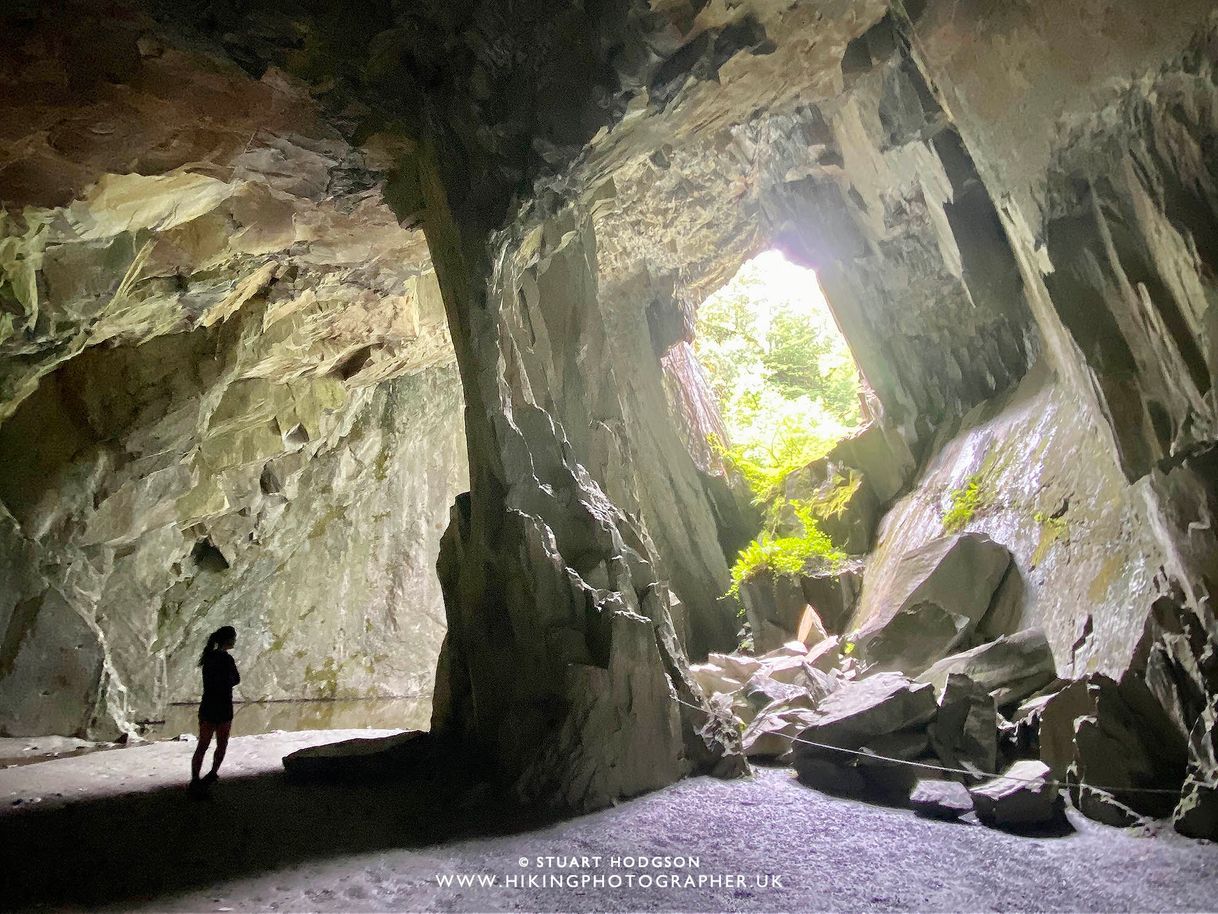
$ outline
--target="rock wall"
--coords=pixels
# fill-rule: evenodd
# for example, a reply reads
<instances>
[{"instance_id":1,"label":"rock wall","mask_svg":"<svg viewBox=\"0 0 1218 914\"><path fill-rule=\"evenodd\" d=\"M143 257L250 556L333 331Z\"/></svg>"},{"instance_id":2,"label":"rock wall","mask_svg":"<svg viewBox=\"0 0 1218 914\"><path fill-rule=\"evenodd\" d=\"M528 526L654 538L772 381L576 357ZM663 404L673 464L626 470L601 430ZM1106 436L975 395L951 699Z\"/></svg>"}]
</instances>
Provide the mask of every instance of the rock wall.
<instances>
[{"instance_id":1,"label":"rock wall","mask_svg":"<svg viewBox=\"0 0 1218 914\"><path fill-rule=\"evenodd\" d=\"M110 738L162 717L167 702L193 700L199 687L195 660L208 633L223 623L238 627L243 699L427 696L445 625L434 564L448 507L468 484L459 386L439 295L421 234L401 228L380 197L386 177L374 151L354 149L319 118L307 93L277 72L257 81L211 57L166 47L137 19L98 24L115 73L95 60L82 72L78 49L43 18L18 22L14 55L6 61L6 123L13 134L0 173L0 492L0 728L6 734L64 733Z\"/></svg>"},{"instance_id":2,"label":"rock wall","mask_svg":"<svg viewBox=\"0 0 1218 914\"><path fill-rule=\"evenodd\" d=\"M1146 678L1184 736L1206 723L1204 695L1212 694L1215 633L1208 595L1212 558L1209 412L1208 249L1214 218L1207 139L1212 128L1212 43L1207 11L1183 2L1171 27L1150 30L1152 51L1121 42L1080 80L1062 123L1040 136L1011 135L1009 85L992 73L996 103L969 71L984 49L1006 35L1023 67L1052 75L1061 63L1040 35L1061 25L1062 11L1022 8L1012 21L980 8L954 20L936 3L856 20L832 74L804 89L804 104L731 122L733 105L774 62L745 51L717 71L718 90L697 79L595 140L560 186L581 205L542 226L527 213L514 230L510 251L540 258L575 242L582 247L571 291L631 260L630 240L660 236L668 243L647 253L649 277L677 261L683 290L694 298L758 246L774 241L817 268L835 313L884 409L883 423L898 429L921 461L908 497L896 503L882 524L853 627L864 627L882 608L874 599L891 564L941 532L952 494L976 482L984 496L963 529L989 532L1014 552L1014 568L997 592L1005 629L1039 624L1047 633L1061 674ZM526 398L568 422L560 391L570 378L539 377L510 346L502 363L528 381ZM681 326L680 307L646 313L648 329ZM562 316L569 333L591 311L570 309ZM585 404L603 390L582 383ZM1191 734L1198 753L1208 744L1203 732ZM1118 16L1119 29L1141 27ZM1203 753L1190 765L1206 771Z\"/></svg>"}]
</instances>

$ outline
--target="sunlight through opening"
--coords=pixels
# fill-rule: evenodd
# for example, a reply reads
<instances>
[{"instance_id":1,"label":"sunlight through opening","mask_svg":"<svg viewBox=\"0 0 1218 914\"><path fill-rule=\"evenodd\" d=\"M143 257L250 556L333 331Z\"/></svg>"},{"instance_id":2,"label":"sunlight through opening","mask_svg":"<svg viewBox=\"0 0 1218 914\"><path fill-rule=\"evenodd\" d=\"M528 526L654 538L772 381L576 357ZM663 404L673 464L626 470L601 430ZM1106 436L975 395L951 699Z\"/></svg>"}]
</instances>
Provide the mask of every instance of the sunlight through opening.
<instances>
[{"instance_id":1,"label":"sunlight through opening","mask_svg":"<svg viewBox=\"0 0 1218 914\"><path fill-rule=\"evenodd\" d=\"M703 302L698 312L694 349L717 396L728 441L711 442L729 464L743 475L758 499L765 499L785 474L822 456L861 424L860 378L853 356L835 321L814 271L789 262L782 253L771 249L746 262L729 282Z\"/></svg>"}]
</instances>

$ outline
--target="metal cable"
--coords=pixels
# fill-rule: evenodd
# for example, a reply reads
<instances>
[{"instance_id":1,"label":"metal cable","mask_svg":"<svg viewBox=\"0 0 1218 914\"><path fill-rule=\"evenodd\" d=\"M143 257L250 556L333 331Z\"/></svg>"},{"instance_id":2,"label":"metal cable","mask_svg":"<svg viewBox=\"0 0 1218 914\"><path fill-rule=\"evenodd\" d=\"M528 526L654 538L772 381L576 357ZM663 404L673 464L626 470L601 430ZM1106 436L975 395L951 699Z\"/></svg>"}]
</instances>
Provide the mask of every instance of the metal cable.
<instances>
[{"instance_id":1,"label":"metal cable","mask_svg":"<svg viewBox=\"0 0 1218 914\"><path fill-rule=\"evenodd\" d=\"M866 748L850 749L769 731L791 742L847 754L905 766L976 777L999 779L1032 784L1044 784L1066 789L1077 788L1107 793L1112 795L1134 793L1179 796L1182 789L1129 787L1109 787L1092 785L1081 782L1073 782L1039 778L1027 778L997 773L920 762L882 755ZM697 711L708 713L707 707L699 707L684 701L677 695L677 703Z\"/></svg>"}]
</instances>

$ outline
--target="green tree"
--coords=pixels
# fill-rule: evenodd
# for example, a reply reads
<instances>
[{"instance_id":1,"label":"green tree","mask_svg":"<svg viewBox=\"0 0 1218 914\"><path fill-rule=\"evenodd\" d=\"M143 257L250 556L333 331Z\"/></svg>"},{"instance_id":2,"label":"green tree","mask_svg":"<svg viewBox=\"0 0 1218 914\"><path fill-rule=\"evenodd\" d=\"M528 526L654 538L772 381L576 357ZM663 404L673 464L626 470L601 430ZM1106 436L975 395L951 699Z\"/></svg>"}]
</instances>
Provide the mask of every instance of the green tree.
<instances>
[{"instance_id":1,"label":"green tree","mask_svg":"<svg viewBox=\"0 0 1218 914\"><path fill-rule=\"evenodd\" d=\"M806 316L784 309L775 314L770 325L766 349L761 356L767 382L789 399L796 399L805 394L816 396L823 393L827 379L820 364L833 350L833 341Z\"/></svg>"},{"instance_id":2,"label":"green tree","mask_svg":"<svg viewBox=\"0 0 1218 914\"><path fill-rule=\"evenodd\" d=\"M723 445L771 479L783 469L800 466L819 456L860 422L858 375L851 354L826 307L810 307L810 302L823 301L811 271L800 271L774 254L764 254L746 264L724 288L707 299L699 310L695 349L715 391L730 441ZM773 273L785 274L775 283Z\"/></svg>"},{"instance_id":3,"label":"green tree","mask_svg":"<svg viewBox=\"0 0 1218 914\"><path fill-rule=\"evenodd\" d=\"M800 536L780 535L775 527L784 499L781 486L787 474L822 456L860 423L859 376L852 357L821 297L814 276L791 276L792 266L767 254L745 265L724 288L704 302L698 313L695 349L716 394L730 442L710 442L729 467L744 478L758 504L766 507L766 526L750 546L741 552L732 570L734 594L742 582L762 570L794 574L812 559L836 560L839 556L820 530L809 506L792 504L804 528ZM780 282L772 282L768 271L787 273Z\"/></svg>"}]
</instances>

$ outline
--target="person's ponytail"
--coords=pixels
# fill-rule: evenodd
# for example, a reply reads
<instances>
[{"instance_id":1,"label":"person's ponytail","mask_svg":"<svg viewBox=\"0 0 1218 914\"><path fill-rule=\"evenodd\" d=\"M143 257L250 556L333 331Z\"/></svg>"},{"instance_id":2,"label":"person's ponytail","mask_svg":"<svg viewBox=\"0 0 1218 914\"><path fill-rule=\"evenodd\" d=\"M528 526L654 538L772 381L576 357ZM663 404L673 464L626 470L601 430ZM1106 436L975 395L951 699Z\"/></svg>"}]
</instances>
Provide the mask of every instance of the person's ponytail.
<instances>
[{"instance_id":1,"label":"person's ponytail","mask_svg":"<svg viewBox=\"0 0 1218 914\"><path fill-rule=\"evenodd\" d=\"M223 626L212 632L208 638L205 646L199 657L198 666L203 666L209 654L218 649L223 644L235 638L236 632L232 626Z\"/></svg>"}]
</instances>

